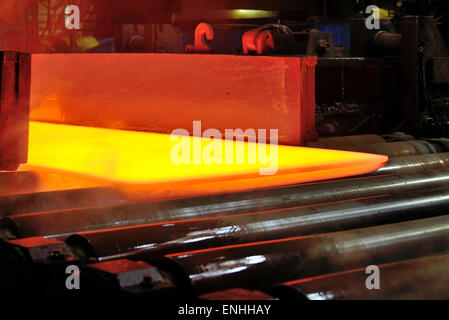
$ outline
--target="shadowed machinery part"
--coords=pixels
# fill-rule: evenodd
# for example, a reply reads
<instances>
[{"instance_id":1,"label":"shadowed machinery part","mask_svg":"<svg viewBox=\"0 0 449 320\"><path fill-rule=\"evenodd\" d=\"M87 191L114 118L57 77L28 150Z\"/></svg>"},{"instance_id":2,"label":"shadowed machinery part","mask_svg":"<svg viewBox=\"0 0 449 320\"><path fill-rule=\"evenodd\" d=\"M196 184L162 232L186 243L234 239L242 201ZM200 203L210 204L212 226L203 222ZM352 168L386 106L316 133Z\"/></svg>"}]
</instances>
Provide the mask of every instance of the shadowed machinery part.
<instances>
[{"instance_id":1,"label":"shadowed machinery part","mask_svg":"<svg viewBox=\"0 0 449 320\"><path fill-rule=\"evenodd\" d=\"M64 283L67 276L65 273L66 267L70 265L75 265L79 266L79 261L73 257L69 248L65 243L54 239L34 238L25 238L27 239L11 240L7 242L0 241L0 284L1 289L8 293L8 297L13 298L18 298L55 297L55 292L62 293L68 293Z\"/></svg>"},{"instance_id":2,"label":"shadowed machinery part","mask_svg":"<svg viewBox=\"0 0 449 320\"><path fill-rule=\"evenodd\" d=\"M355 300L398 300L402 299L411 300L426 300L449 299L449 290L447 286L449 279L448 269L449 265L449 255L439 255L424 258L379 266L379 288L369 290L366 285L367 277L366 268L289 282L272 288L269 292L282 300Z\"/></svg>"},{"instance_id":3,"label":"shadowed machinery part","mask_svg":"<svg viewBox=\"0 0 449 320\"><path fill-rule=\"evenodd\" d=\"M381 136L372 134L366 135L347 136L339 137L335 137L319 138L317 141L308 143L307 146L317 148L327 148L332 149L340 147L348 148L352 147L356 148L365 145L377 144L386 142Z\"/></svg>"},{"instance_id":4,"label":"shadowed machinery part","mask_svg":"<svg viewBox=\"0 0 449 320\"><path fill-rule=\"evenodd\" d=\"M384 143L343 145L335 144L332 148L337 150L354 151L386 155L393 158L396 157L401 157L414 155L418 155L440 153L449 151L448 147L443 146L439 143L434 143L430 141L418 140L413 140L409 141L383 142ZM314 147L323 148L319 143ZM315 145L309 144L310 148Z\"/></svg>"}]
</instances>

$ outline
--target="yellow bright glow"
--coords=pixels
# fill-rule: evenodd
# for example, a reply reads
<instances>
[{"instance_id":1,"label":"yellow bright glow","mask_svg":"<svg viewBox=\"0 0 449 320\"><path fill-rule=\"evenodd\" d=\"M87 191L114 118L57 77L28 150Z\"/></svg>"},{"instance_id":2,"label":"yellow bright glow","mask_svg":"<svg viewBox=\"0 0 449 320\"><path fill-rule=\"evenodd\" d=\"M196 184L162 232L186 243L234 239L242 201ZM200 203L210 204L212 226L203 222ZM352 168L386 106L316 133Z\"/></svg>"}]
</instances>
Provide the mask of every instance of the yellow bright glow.
<instances>
[{"instance_id":1,"label":"yellow bright glow","mask_svg":"<svg viewBox=\"0 0 449 320\"><path fill-rule=\"evenodd\" d=\"M264 18L268 18L275 17L278 15L278 11L259 10L241 9L237 9L239 10L233 10L232 9L231 14L234 19L245 19Z\"/></svg>"},{"instance_id":2,"label":"yellow bright glow","mask_svg":"<svg viewBox=\"0 0 449 320\"><path fill-rule=\"evenodd\" d=\"M395 14L394 10L385 9L381 8L379 8L379 19L393 19L395 16ZM359 12L362 14L364 14L364 12L362 11ZM374 14L374 9L372 12L373 16Z\"/></svg>"},{"instance_id":3,"label":"yellow bright glow","mask_svg":"<svg viewBox=\"0 0 449 320\"><path fill-rule=\"evenodd\" d=\"M394 10L391 10L380 8L380 19L390 19L394 18L395 14Z\"/></svg>"},{"instance_id":4,"label":"yellow bright glow","mask_svg":"<svg viewBox=\"0 0 449 320\"><path fill-rule=\"evenodd\" d=\"M184 190L190 190L188 194L203 194L272 186L336 178L367 173L378 169L386 163L387 157L383 156L332 150L285 146L278 146L278 172L272 176L260 176L260 169L276 164L273 158L271 163L262 164L260 158L256 156L257 162L253 164L235 164L238 147L243 147L246 163L248 159L248 150L257 151L264 145L222 140L215 140L220 146L232 148L234 164L224 164L226 155L222 154L222 164L194 164L193 151L190 155L191 164L174 164L170 156L173 149L180 142L170 140L170 135L57 124L30 121L29 160L25 168L41 168L89 178L115 184L138 187L143 191L177 192L177 188ZM199 137L183 137L192 146L201 146L201 150L205 155L213 142ZM270 155L268 144L266 155Z\"/></svg>"}]
</instances>

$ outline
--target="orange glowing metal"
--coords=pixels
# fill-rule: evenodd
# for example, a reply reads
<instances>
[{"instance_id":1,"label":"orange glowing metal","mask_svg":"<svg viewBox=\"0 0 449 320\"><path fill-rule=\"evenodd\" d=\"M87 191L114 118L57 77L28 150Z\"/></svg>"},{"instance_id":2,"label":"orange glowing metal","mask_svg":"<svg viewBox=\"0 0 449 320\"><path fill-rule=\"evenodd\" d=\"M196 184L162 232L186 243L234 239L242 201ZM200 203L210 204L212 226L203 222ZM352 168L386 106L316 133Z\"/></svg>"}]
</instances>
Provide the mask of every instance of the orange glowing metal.
<instances>
[{"instance_id":1,"label":"orange glowing metal","mask_svg":"<svg viewBox=\"0 0 449 320\"><path fill-rule=\"evenodd\" d=\"M314 80L316 57L283 57L193 54L36 54L32 54L31 107L30 120L116 129L140 130L168 134L178 128L191 129L193 120L201 120L204 128L216 128L224 133L226 129L279 129L279 144L300 146L311 140L315 134L314 122L315 106Z\"/></svg>"},{"instance_id":2,"label":"orange glowing metal","mask_svg":"<svg viewBox=\"0 0 449 320\"><path fill-rule=\"evenodd\" d=\"M145 194L151 193L151 197L173 197L236 191L337 178L368 173L381 167L387 162L387 157L377 155L309 148L284 146L278 146L277 174L268 176L260 176L260 169L269 166L266 161L264 165L257 156L256 164L225 164L225 155L223 154L223 164L178 164L174 164L170 156L173 149L180 142L170 139L170 135L88 127L34 122L30 122L29 155L27 169L39 168L88 178L106 183L132 188ZM213 141L197 137L182 137L193 144L200 144L203 154L211 143L220 143L224 149L226 145L234 150L233 155L235 161L239 145L243 147L247 160L249 151L260 150L264 145L234 141L218 140ZM265 153L270 156L269 144ZM193 161L193 149L190 155Z\"/></svg>"}]
</instances>

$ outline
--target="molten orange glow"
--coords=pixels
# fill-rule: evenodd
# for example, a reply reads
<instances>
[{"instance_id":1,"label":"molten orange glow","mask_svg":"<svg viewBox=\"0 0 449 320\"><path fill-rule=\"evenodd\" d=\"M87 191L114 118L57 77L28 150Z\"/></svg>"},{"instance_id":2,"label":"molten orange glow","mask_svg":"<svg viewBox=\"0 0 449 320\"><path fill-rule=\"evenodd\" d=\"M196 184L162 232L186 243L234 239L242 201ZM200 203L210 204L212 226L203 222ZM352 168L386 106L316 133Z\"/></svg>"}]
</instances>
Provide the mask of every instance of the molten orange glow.
<instances>
[{"instance_id":1,"label":"molten orange glow","mask_svg":"<svg viewBox=\"0 0 449 320\"><path fill-rule=\"evenodd\" d=\"M178 128L191 129L193 120L201 120L205 128L216 128L222 132L226 129L279 129L279 144L304 145L316 131L307 125L314 122L315 95L314 90L314 71L315 57L279 57L203 54L199 55L179 54L119 54L32 54L31 109L31 120L120 129L142 130L167 134Z\"/></svg>"},{"instance_id":2,"label":"molten orange glow","mask_svg":"<svg viewBox=\"0 0 449 320\"><path fill-rule=\"evenodd\" d=\"M174 164L171 157L172 151L180 141L173 141L169 135L88 127L66 125L37 122L30 122L29 161L22 169L32 169L47 170L120 186L135 192L142 198L167 198L245 190L324 180L368 173L382 167L388 159L383 156L349 152L286 146L278 146L278 159L268 145L222 140L212 140L196 137L181 137L191 146L190 164ZM221 164L194 163L194 148L198 148L200 155L207 155L212 143L217 143L222 147ZM268 162L263 162L263 157L255 156L255 164L248 164L249 156L260 150L265 150ZM276 175L260 175L260 169L266 168L277 166ZM238 151L244 150L245 164L236 164ZM225 164L228 154L225 150L233 150L231 159L233 164Z\"/></svg>"}]
</instances>

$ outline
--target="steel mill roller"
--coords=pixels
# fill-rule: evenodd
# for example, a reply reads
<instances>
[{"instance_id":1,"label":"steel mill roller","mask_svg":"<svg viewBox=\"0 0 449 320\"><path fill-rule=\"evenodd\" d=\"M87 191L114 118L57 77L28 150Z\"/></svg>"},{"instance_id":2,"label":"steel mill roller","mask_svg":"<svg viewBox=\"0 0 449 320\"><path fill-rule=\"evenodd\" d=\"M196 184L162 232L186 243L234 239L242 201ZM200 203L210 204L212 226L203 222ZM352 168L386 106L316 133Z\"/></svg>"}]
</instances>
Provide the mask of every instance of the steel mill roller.
<instances>
[{"instance_id":1,"label":"steel mill roller","mask_svg":"<svg viewBox=\"0 0 449 320\"><path fill-rule=\"evenodd\" d=\"M373 264L383 264L446 252L449 244L449 216L437 217L340 232L278 240L178 253L165 256L186 274L196 293L205 293L225 289L238 287L254 289L260 288L264 289L278 282L286 281L331 273L358 268L366 267ZM170 267L170 263L166 263L168 270L176 267ZM261 277L262 274L269 274L271 277Z\"/></svg>"},{"instance_id":2,"label":"steel mill roller","mask_svg":"<svg viewBox=\"0 0 449 320\"><path fill-rule=\"evenodd\" d=\"M448 175L444 172L430 172L425 174L413 176L391 175L386 175L302 185L282 188L196 198L144 203L65 210L28 214L19 214L2 218L0 222L0 230L18 237L47 236L64 236L72 233L145 224L156 223L230 215L288 208L335 201L346 200L399 193L414 190L418 188L434 188L447 186Z\"/></svg>"},{"instance_id":3,"label":"steel mill roller","mask_svg":"<svg viewBox=\"0 0 449 320\"><path fill-rule=\"evenodd\" d=\"M278 239L373 226L378 226L390 223L446 214L449 203L449 189L428 190L417 194L411 193L394 195L382 197L375 197L317 205L307 206L214 218L166 222L155 224L124 228L85 232L70 236L66 242L77 254L82 259L94 258L100 261L111 260L131 253L144 255L148 261L152 261L166 254L186 251L212 248L222 246Z\"/></svg>"},{"instance_id":4,"label":"steel mill roller","mask_svg":"<svg viewBox=\"0 0 449 320\"><path fill-rule=\"evenodd\" d=\"M446 285L449 280L447 271L449 260L449 255L438 255L429 257L384 265L379 266L381 277L380 290L369 290L366 286L367 274L365 268L295 281L288 282L283 285L276 286L269 290L271 294L281 299L296 300L308 299L313 300L396 300L445 300L449 298L449 292Z\"/></svg>"}]
</instances>

